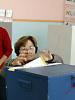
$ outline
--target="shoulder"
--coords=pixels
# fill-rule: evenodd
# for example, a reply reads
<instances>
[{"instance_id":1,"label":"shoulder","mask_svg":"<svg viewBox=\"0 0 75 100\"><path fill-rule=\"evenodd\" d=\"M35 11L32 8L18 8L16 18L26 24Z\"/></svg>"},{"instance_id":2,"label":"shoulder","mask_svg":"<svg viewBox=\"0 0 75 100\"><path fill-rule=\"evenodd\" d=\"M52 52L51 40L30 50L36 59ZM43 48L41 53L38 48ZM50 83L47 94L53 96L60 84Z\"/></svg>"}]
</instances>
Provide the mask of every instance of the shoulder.
<instances>
[{"instance_id":1,"label":"shoulder","mask_svg":"<svg viewBox=\"0 0 75 100\"><path fill-rule=\"evenodd\" d=\"M0 32L5 33L7 33L7 30L5 28L1 27L0 28Z\"/></svg>"},{"instance_id":2,"label":"shoulder","mask_svg":"<svg viewBox=\"0 0 75 100\"><path fill-rule=\"evenodd\" d=\"M6 29L2 27L0 27L0 36L7 39L8 38L9 38L8 32L7 29Z\"/></svg>"},{"instance_id":3,"label":"shoulder","mask_svg":"<svg viewBox=\"0 0 75 100\"><path fill-rule=\"evenodd\" d=\"M5 28L1 27L0 26L0 30L5 30Z\"/></svg>"}]
</instances>

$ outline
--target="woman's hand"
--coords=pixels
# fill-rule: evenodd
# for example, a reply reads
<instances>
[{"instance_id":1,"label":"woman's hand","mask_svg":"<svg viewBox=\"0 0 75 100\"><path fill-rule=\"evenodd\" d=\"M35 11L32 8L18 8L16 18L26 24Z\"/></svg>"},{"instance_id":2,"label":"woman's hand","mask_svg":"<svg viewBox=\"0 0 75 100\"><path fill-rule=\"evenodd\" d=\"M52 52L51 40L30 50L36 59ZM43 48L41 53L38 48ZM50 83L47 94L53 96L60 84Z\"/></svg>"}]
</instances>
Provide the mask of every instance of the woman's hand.
<instances>
[{"instance_id":1,"label":"woman's hand","mask_svg":"<svg viewBox=\"0 0 75 100\"><path fill-rule=\"evenodd\" d=\"M12 65L15 65L13 66L18 65L24 65L27 60L24 56L23 58L23 55L18 56L16 59L15 58L12 62Z\"/></svg>"},{"instance_id":2,"label":"woman's hand","mask_svg":"<svg viewBox=\"0 0 75 100\"><path fill-rule=\"evenodd\" d=\"M20 54L16 57L17 58L13 60L12 63L13 66L18 65L24 65L25 63L26 61L27 63L27 59L28 51L27 51L23 49L21 51L20 49Z\"/></svg>"},{"instance_id":3,"label":"woman's hand","mask_svg":"<svg viewBox=\"0 0 75 100\"><path fill-rule=\"evenodd\" d=\"M40 56L46 61L48 61L52 59L52 55L49 49L47 52L46 50L42 50L40 53Z\"/></svg>"},{"instance_id":4,"label":"woman's hand","mask_svg":"<svg viewBox=\"0 0 75 100\"><path fill-rule=\"evenodd\" d=\"M35 56L35 47L32 51L25 48L26 47L21 47L19 51L20 54L17 56L17 58L12 61L12 65L15 65L13 66L18 65L23 65L27 63L29 61L33 60Z\"/></svg>"}]
</instances>

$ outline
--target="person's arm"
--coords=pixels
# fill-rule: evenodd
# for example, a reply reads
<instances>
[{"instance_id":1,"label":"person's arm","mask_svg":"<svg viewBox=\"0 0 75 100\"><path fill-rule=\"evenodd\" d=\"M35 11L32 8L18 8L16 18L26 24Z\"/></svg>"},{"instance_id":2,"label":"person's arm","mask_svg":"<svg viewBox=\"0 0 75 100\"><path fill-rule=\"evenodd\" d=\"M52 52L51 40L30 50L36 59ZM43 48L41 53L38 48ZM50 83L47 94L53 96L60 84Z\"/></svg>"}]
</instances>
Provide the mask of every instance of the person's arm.
<instances>
[{"instance_id":1,"label":"person's arm","mask_svg":"<svg viewBox=\"0 0 75 100\"><path fill-rule=\"evenodd\" d=\"M13 63L14 59L11 59L11 58L7 60L4 65L6 66L10 66L8 67L13 66L15 65L12 65L12 61Z\"/></svg>"},{"instance_id":2,"label":"person's arm","mask_svg":"<svg viewBox=\"0 0 75 100\"><path fill-rule=\"evenodd\" d=\"M11 55L12 51L11 41L7 31L3 28L2 29L2 34L3 32L2 37L3 43L2 44L3 48L2 46L3 50L3 55L0 59L0 70L2 68L4 63L10 55Z\"/></svg>"},{"instance_id":3,"label":"person's arm","mask_svg":"<svg viewBox=\"0 0 75 100\"><path fill-rule=\"evenodd\" d=\"M62 58L59 56L55 54L52 54L52 59L45 62L50 63L64 63Z\"/></svg>"},{"instance_id":4,"label":"person's arm","mask_svg":"<svg viewBox=\"0 0 75 100\"><path fill-rule=\"evenodd\" d=\"M0 69L2 67L4 63L7 59L7 56L5 55L3 55L0 60Z\"/></svg>"},{"instance_id":5,"label":"person's arm","mask_svg":"<svg viewBox=\"0 0 75 100\"><path fill-rule=\"evenodd\" d=\"M42 57L45 61L47 63L63 63L63 62L62 58L55 54L53 54L48 50L49 51L44 50L42 52L41 50L40 56L42 56Z\"/></svg>"},{"instance_id":6,"label":"person's arm","mask_svg":"<svg viewBox=\"0 0 75 100\"><path fill-rule=\"evenodd\" d=\"M12 51L11 41L7 31L4 29L3 32L3 47L4 55L8 56L7 57L7 58L11 55Z\"/></svg>"}]
</instances>

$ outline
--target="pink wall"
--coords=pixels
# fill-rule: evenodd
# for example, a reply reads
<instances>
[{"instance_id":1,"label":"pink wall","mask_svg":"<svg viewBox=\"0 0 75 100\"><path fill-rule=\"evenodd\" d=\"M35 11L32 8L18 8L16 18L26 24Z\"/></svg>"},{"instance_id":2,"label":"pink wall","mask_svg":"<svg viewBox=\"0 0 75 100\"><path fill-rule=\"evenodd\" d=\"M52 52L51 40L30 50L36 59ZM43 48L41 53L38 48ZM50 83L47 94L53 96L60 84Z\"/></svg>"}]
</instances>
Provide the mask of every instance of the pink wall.
<instances>
[{"instance_id":1,"label":"pink wall","mask_svg":"<svg viewBox=\"0 0 75 100\"><path fill-rule=\"evenodd\" d=\"M12 7L12 1L14 0L0 0L0 8L7 9L11 9Z\"/></svg>"},{"instance_id":2,"label":"pink wall","mask_svg":"<svg viewBox=\"0 0 75 100\"><path fill-rule=\"evenodd\" d=\"M16 19L27 19L42 20L63 20L64 10L64 0L0 0L0 9L1 7L6 8L12 8L13 10L13 18Z\"/></svg>"}]
</instances>

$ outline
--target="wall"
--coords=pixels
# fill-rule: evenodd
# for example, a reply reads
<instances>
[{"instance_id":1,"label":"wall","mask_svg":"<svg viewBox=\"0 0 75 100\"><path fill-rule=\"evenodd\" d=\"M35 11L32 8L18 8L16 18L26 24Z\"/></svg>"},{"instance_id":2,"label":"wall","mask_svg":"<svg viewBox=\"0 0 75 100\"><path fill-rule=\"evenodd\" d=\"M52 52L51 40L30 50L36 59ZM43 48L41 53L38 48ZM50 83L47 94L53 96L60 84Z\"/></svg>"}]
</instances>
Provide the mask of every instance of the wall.
<instances>
[{"instance_id":1,"label":"wall","mask_svg":"<svg viewBox=\"0 0 75 100\"><path fill-rule=\"evenodd\" d=\"M12 1L14 0L0 0L0 8L5 9L12 9Z\"/></svg>"},{"instance_id":2,"label":"wall","mask_svg":"<svg viewBox=\"0 0 75 100\"><path fill-rule=\"evenodd\" d=\"M52 25L54 26L50 25L49 24L48 35L48 46L50 49L54 54L58 54L59 56L63 58L64 63L68 64L72 64L70 63L71 59L71 49L72 35L72 27L71 26L63 25Z\"/></svg>"},{"instance_id":3,"label":"wall","mask_svg":"<svg viewBox=\"0 0 75 100\"><path fill-rule=\"evenodd\" d=\"M66 0L0 0L0 8L8 9L12 9L13 11L13 19L17 19L20 20L18 19L22 20L20 19L28 20L26 19L35 20L43 20L54 21L52 20L57 21L62 21L64 18L64 1Z\"/></svg>"},{"instance_id":4,"label":"wall","mask_svg":"<svg viewBox=\"0 0 75 100\"><path fill-rule=\"evenodd\" d=\"M72 36L71 49L71 62L70 63L75 65L75 26L72 26Z\"/></svg>"},{"instance_id":5,"label":"wall","mask_svg":"<svg viewBox=\"0 0 75 100\"><path fill-rule=\"evenodd\" d=\"M63 20L64 14L64 0L13 0L13 6L12 4L13 8L13 13L14 11L13 18L16 19L27 19L42 20Z\"/></svg>"}]
</instances>

